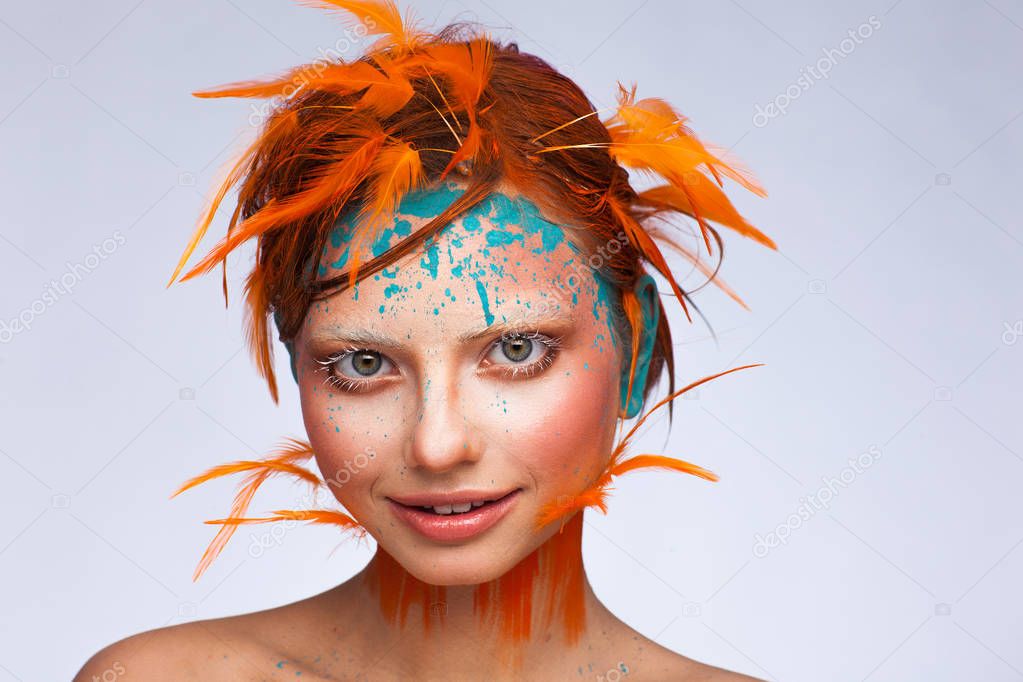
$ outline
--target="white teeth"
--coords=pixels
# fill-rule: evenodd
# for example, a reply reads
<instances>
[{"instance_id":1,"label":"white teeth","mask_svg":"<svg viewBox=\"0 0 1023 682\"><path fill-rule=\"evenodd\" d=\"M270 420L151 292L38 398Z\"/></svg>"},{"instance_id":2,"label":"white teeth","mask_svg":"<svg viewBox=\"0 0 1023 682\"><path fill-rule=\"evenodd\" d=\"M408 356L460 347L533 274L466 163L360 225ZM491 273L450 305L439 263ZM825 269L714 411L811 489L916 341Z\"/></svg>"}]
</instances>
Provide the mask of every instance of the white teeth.
<instances>
[{"instance_id":1,"label":"white teeth","mask_svg":"<svg viewBox=\"0 0 1023 682\"><path fill-rule=\"evenodd\" d=\"M469 512L473 508L482 507L487 501L479 500L481 501L474 501L457 504L430 506L420 507L427 511L431 511L436 514L443 515L457 514Z\"/></svg>"}]
</instances>

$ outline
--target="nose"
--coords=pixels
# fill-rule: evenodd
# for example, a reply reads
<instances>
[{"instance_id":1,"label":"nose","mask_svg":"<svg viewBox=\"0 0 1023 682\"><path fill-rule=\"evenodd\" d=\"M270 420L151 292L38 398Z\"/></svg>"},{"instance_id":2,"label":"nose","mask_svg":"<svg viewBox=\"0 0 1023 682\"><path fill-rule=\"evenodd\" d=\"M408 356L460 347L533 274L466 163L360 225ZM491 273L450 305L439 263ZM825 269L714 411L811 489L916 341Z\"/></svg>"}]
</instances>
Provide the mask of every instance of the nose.
<instances>
[{"instance_id":1,"label":"nose","mask_svg":"<svg viewBox=\"0 0 1023 682\"><path fill-rule=\"evenodd\" d=\"M433 473L442 473L479 460L481 453L478 440L478 429L472 428L468 406L462 399L457 380L439 382L435 376L425 382L419 398L417 419L408 448L409 465Z\"/></svg>"}]
</instances>

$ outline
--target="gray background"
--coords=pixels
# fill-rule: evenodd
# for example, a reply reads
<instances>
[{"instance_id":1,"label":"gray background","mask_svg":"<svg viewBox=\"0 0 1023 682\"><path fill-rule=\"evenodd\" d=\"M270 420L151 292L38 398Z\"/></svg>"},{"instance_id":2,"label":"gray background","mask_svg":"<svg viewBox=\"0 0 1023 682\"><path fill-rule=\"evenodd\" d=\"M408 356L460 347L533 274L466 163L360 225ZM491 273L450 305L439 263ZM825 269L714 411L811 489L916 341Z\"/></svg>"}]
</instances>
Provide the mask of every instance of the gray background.
<instances>
[{"instance_id":1,"label":"gray background","mask_svg":"<svg viewBox=\"0 0 1023 682\"><path fill-rule=\"evenodd\" d=\"M750 303L749 313L708 287L696 296L719 336L716 343L702 324L676 324L680 382L748 362L767 364L714 382L680 403L670 438L662 415L636 451L663 451L703 464L723 476L717 485L668 474L637 473L620 481L609 516L587 515L585 558L597 592L626 621L658 642L698 659L774 680L1023 680L1023 501L1023 421L1018 416L1023 347L1021 152L1023 148L1023 6L1015 1L754 2L418 1L416 11L434 27L456 15L478 19L575 77L600 107L611 103L617 79L676 104L704 139L732 148L770 189L768 201L729 188L741 210L779 242L779 254L729 234L724 276ZM313 59L343 34L330 16L280 0L106 0L95 3L8 3L0 9L0 274L0 323L23 316L32 328L0 336L0 600L0 680L67 680L89 655L107 643L143 629L268 607L316 593L351 575L371 556L370 546L340 543L330 529L284 529L264 547L255 544L268 529L242 532L198 585L189 576L213 529L200 523L225 511L234 482L217 482L170 502L167 496L179 482L214 463L266 453L283 435L303 435L295 385L284 380L281 407L274 407L242 347L240 307L222 308L218 275L165 290L164 285L220 168L251 134L249 101L198 101L190 90L270 73ZM839 486L828 508L797 518L800 505L873 447L881 456ZM827 79L796 79L873 15L881 26L835 61ZM298 488L269 485L253 509L274 509L298 498ZM754 122L754 113L792 87L785 115ZM230 261L233 294L252 257L247 249ZM754 543L789 524L784 544L758 553ZM73 290L46 298L48 283L72 272Z\"/></svg>"}]
</instances>

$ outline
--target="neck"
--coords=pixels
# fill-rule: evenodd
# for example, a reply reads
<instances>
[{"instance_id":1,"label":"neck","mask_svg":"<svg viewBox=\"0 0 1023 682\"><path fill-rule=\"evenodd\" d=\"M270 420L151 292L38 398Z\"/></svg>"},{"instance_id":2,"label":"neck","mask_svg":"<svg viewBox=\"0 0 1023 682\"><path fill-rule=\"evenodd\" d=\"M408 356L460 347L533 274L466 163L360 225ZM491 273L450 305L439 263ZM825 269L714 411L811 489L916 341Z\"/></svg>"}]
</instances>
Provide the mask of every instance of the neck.
<instances>
[{"instance_id":1,"label":"neck","mask_svg":"<svg viewBox=\"0 0 1023 682\"><path fill-rule=\"evenodd\" d=\"M345 585L362 606L364 633L375 642L365 642L379 651L392 646L388 660L399 663L406 673L429 676L430 671L444 672L449 678L462 679L451 665L465 665L467 673L495 663L523 672L536 665L550 666L552 649L562 652L577 647L591 624L608 614L591 590L583 570L581 551L582 513L567 521L562 529L499 579L478 585L456 586L429 585L412 576L381 548L360 575Z\"/></svg>"}]
</instances>

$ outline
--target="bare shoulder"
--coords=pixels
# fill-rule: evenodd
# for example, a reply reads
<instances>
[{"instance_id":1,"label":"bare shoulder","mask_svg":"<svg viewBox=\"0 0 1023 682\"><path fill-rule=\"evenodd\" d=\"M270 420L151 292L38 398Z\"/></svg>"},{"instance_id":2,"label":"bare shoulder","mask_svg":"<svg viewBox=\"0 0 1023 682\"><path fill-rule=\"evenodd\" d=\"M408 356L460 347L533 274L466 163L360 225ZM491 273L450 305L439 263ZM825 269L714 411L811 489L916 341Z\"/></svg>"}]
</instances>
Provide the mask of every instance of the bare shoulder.
<instances>
[{"instance_id":1,"label":"bare shoulder","mask_svg":"<svg viewBox=\"0 0 1023 682\"><path fill-rule=\"evenodd\" d=\"M215 650L208 638L204 637L194 622L145 632L127 638L105 647L88 660L75 678L73 682L90 682L97 679L105 680L114 679L126 682L133 680L148 680L158 682L199 679L199 671L204 668L208 671L225 672L224 667L215 660Z\"/></svg>"},{"instance_id":2,"label":"bare shoulder","mask_svg":"<svg viewBox=\"0 0 1023 682\"><path fill-rule=\"evenodd\" d=\"M762 680L697 661L650 642L657 649L649 651L645 667L650 672L650 679L663 680L674 680L690 682L762 682Z\"/></svg>"},{"instance_id":3,"label":"bare shoulder","mask_svg":"<svg viewBox=\"0 0 1023 682\"><path fill-rule=\"evenodd\" d=\"M672 680L678 682L763 682L759 679L696 661L660 646L648 640L635 671L635 680Z\"/></svg>"},{"instance_id":4,"label":"bare shoulder","mask_svg":"<svg viewBox=\"0 0 1023 682\"><path fill-rule=\"evenodd\" d=\"M634 679L638 682L647 680L656 681L671 680L675 682L763 682L759 679L700 662L671 650L644 636L619 620L620 627L616 638L613 634L609 643L614 651L628 652L631 659L620 662L617 667L626 674L620 675L616 679Z\"/></svg>"},{"instance_id":5,"label":"bare shoulder","mask_svg":"<svg viewBox=\"0 0 1023 682\"><path fill-rule=\"evenodd\" d=\"M259 680L273 677L275 663L282 658L267 624L278 613L283 621L288 621L295 604L283 607L242 615L187 623L144 632L119 641L101 650L88 660L73 682L91 682L97 679L104 680L162 682L218 679Z\"/></svg>"}]
</instances>

